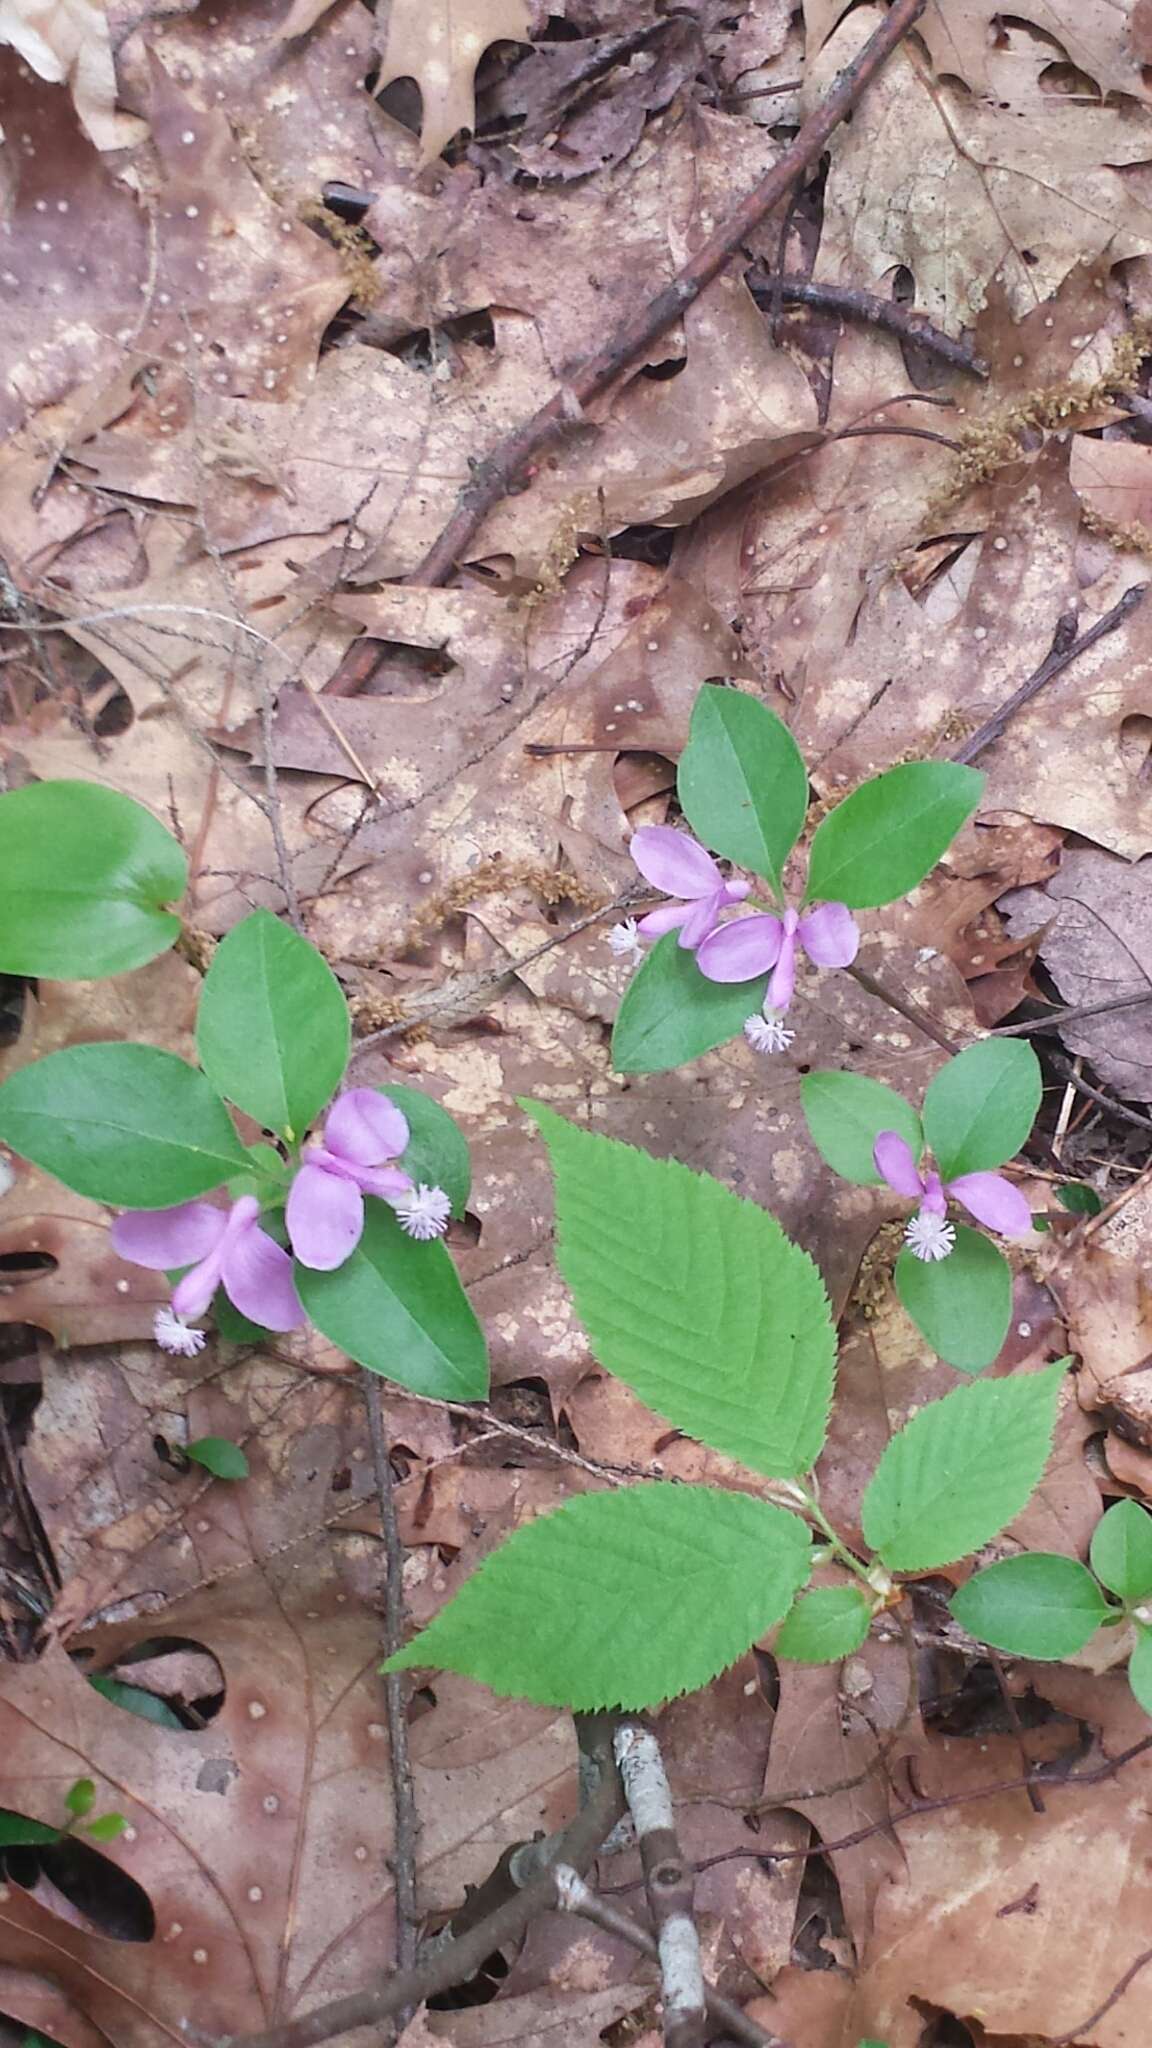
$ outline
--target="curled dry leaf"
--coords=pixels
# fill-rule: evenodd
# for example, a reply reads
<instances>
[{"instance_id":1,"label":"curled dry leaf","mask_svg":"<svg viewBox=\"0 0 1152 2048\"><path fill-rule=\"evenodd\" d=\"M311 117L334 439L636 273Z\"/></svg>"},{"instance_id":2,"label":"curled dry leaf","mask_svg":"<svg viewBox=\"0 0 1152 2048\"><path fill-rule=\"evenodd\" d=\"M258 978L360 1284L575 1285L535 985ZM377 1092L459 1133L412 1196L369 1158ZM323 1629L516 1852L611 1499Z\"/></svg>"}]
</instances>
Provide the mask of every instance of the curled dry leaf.
<instances>
[{"instance_id":1,"label":"curled dry leaf","mask_svg":"<svg viewBox=\"0 0 1152 2048\"><path fill-rule=\"evenodd\" d=\"M148 130L141 120L118 109L116 80L107 15L97 0L4 0L0 12L0 41L12 47L38 77L53 83L67 83L82 128L97 148L107 150L126 148L141 140Z\"/></svg>"},{"instance_id":2,"label":"curled dry leaf","mask_svg":"<svg viewBox=\"0 0 1152 2048\"><path fill-rule=\"evenodd\" d=\"M1004 904L1009 932L1018 937L1037 932L1040 956L1066 1005L1091 1004L1149 989L1150 1002L1065 1025L1060 1034L1069 1050L1090 1060L1095 1073L1127 1101L1152 1103L1152 860L1147 856L1130 863L1096 847L1074 846L1042 889L1028 887L1011 893ZM1152 833L1152 799L1145 795L1147 755L1146 719L1132 719L1135 762L1124 747L1124 723L1114 724L1116 769L1128 785L1132 832Z\"/></svg>"}]
</instances>

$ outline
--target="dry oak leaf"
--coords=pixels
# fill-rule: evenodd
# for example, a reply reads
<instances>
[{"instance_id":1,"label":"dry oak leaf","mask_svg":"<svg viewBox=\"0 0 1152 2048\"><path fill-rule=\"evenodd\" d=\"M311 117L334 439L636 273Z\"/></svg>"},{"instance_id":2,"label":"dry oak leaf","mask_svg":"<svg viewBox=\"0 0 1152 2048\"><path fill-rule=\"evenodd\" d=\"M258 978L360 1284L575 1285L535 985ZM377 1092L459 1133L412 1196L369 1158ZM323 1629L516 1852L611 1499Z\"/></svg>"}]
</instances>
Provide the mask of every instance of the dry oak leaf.
<instances>
[{"instance_id":1,"label":"dry oak leaf","mask_svg":"<svg viewBox=\"0 0 1152 2048\"><path fill-rule=\"evenodd\" d=\"M11 46L38 77L52 83L68 83L80 123L97 148L109 150L131 147L147 134L146 124L135 116L117 110L117 84L106 12L93 0L2 0L0 7L0 42Z\"/></svg>"},{"instance_id":2,"label":"dry oak leaf","mask_svg":"<svg viewBox=\"0 0 1152 2048\"><path fill-rule=\"evenodd\" d=\"M1133 0L1021 0L1012 10L1062 49L1071 63L1095 81L1103 95L1113 91L1146 99L1149 91L1140 66L1147 60L1133 47L1132 30ZM915 30L927 46L937 73L962 78L977 93L989 91L995 84L995 66L990 60L996 44L1000 12L995 0L931 0ZM1049 61L1059 61L1054 51Z\"/></svg>"},{"instance_id":3,"label":"dry oak leaf","mask_svg":"<svg viewBox=\"0 0 1152 2048\"><path fill-rule=\"evenodd\" d=\"M1120 528L1146 546L1152 537L1152 447L1126 439L1103 440L1084 433L1072 437L1069 470L1070 481L1081 501L1106 528Z\"/></svg>"},{"instance_id":4,"label":"dry oak leaf","mask_svg":"<svg viewBox=\"0 0 1152 2048\"><path fill-rule=\"evenodd\" d=\"M1038 75L1052 54L1046 45L1022 56L994 102L978 100L934 79L912 47L905 42L870 89L864 116L834 136L820 252L820 271L838 281L871 289L897 265L905 265L915 278L918 307L951 332L972 323L998 278L1018 318L1052 295L1076 262L1090 262L1107 250L1112 261L1152 250L1152 213L1119 171L1152 156L1152 132L1143 118L1038 89ZM820 53L806 80L806 99L813 105L883 17L868 5L856 10Z\"/></svg>"},{"instance_id":5,"label":"dry oak leaf","mask_svg":"<svg viewBox=\"0 0 1152 2048\"><path fill-rule=\"evenodd\" d=\"M1098 1076L1128 1101L1152 1103L1152 859L1147 857L1132 863L1095 847L1076 846L1066 851L1059 868L1043 888L1023 888L1007 897L1004 907L1010 933L1020 936L1038 932L1039 955L1067 1005L1089 1004L1148 990L1149 1002L1062 1026L1060 1034L1070 1051L1089 1059ZM1137 738L1141 759L1130 785L1134 820L1143 813L1152 834L1152 802L1145 781L1147 737L1141 730ZM1140 717L1133 722L1141 729L1148 721Z\"/></svg>"}]
</instances>

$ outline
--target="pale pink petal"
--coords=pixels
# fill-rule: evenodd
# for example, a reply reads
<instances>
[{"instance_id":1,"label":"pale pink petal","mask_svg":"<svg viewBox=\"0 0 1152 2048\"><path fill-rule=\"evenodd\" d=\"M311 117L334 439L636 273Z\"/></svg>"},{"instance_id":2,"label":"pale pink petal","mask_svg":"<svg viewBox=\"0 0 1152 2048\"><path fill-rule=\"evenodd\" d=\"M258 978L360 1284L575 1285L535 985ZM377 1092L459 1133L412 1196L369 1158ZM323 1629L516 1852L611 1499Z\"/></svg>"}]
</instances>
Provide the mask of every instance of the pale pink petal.
<instances>
[{"instance_id":1,"label":"pale pink petal","mask_svg":"<svg viewBox=\"0 0 1152 2048\"><path fill-rule=\"evenodd\" d=\"M336 1099L325 1120L324 1131L325 1143L332 1151L354 1164L375 1166L400 1156L409 1144L409 1126L403 1114L386 1096L371 1088L359 1088L346 1091Z\"/></svg>"},{"instance_id":2,"label":"pale pink petal","mask_svg":"<svg viewBox=\"0 0 1152 2048\"><path fill-rule=\"evenodd\" d=\"M206 1313L221 1282L224 1247L224 1239L215 1250L189 1269L173 1290L171 1308L175 1315L182 1320L195 1320Z\"/></svg>"},{"instance_id":3,"label":"pale pink petal","mask_svg":"<svg viewBox=\"0 0 1152 2048\"><path fill-rule=\"evenodd\" d=\"M794 992L795 982L795 963L797 936L795 929L788 929L790 919L786 916L779 956L768 986L765 1006L781 1014L788 1009Z\"/></svg>"},{"instance_id":4,"label":"pale pink petal","mask_svg":"<svg viewBox=\"0 0 1152 2048\"><path fill-rule=\"evenodd\" d=\"M829 901L801 917L798 928L798 937L809 959L818 967L833 968L847 967L855 959L860 940L860 933L854 917L844 904Z\"/></svg>"},{"instance_id":5,"label":"pale pink petal","mask_svg":"<svg viewBox=\"0 0 1152 2048\"><path fill-rule=\"evenodd\" d=\"M698 947L717 925L723 905L723 892L717 889L709 896L697 899L689 911L680 930L679 946L691 950Z\"/></svg>"},{"instance_id":6,"label":"pale pink petal","mask_svg":"<svg viewBox=\"0 0 1152 2048\"><path fill-rule=\"evenodd\" d=\"M923 1176L923 1193L921 1205L921 1212L939 1219L945 1218L947 1213L947 1204L944 1188L938 1171L932 1170Z\"/></svg>"},{"instance_id":7,"label":"pale pink petal","mask_svg":"<svg viewBox=\"0 0 1152 2048\"><path fill-rule=\"evenodd\" d=\"M873 1159L877 1170L888 1185L896 1192L904 1196L917 1198L923 1195L925 1185L910 1147L902 1136L892 1131L884 1131L878 1135L873 1148Z\"/></svg>"},{"instance_id":8,"label":"pale pink petal","mask_svg":"<svg viewBox=\"0 0 1152 2048\"><path fill-rule=\"evenodd\" d=\"M698 842L668 826L640 827L632 836L629 850L640 873L655 887L673 896L688 900L711 894L722 886L722 877L714 860Z\"/></svg>"},{"instance_id":9,"label":"pale pink petal","mask_svg":"<svg viewBox=\"0 0 1152 2048\"><path fill-rule=\"evenodd\" d=\"M746 880L737 879L725 881L719 893L721 902L723 906L733 905L744 901L751 894L752 884Z\"/></svg>"},{"instance_id":10,"label":"pale pink petal","mask_svg":"<svg viewBox=\"0 0 1152 2048\"><path fill-rule=\"evenodd\" d=\"M359 1185L363 1192L392 1202L412 1192L413 1186L410 1176L399 1169L389 1166L361 1169L359 1177Z\"/></svg>"},{"instance_id":11,"label":"pale pink petal","mask_svg":"<svg viewBox=\"0 0 1152 2048\"><path fill-rule=\"evenodd\" d=\"M228 1211L198 1200L160 1210L129 1212L118 1217L112 1226L111 1237L113 1247L122 1258L155 1270L170 1270L187 1266L207 1256L218 1244L227 1227Z\"/></svg>"},{"instance_id":12,"label":"pale pink petal","mask_svg":"<svg viewBox=\"0 0 1152 2048\"><path fill-rule=\"evenodd\" d=\"M286 1206L286 1223L293 1250L303 1265L316 1270L329 1271L342 1265L359 1243L363 1228L363 1195L355 1181L339 1176L314 1163L304 1163L294 1177Z\"/></svg>"},{"instance_id":13,"label":"pale pink petal","mask_svg":"<svg viewBox=\"0 0 1152 2048\"><path fill-rule=\"evenodd\" d=\"M1000 1234L1012 1238L1026 1235L1032 1228L1031 1210L1023 1194L1001 1174L987 1170L960 1176L946 1184L948 1193L961 1203L977 1221Z\"/></svg>"},{"instance_id":14,"label":"pale pink petal","mask_svg":"<svg viewBox=\"0 0 1152 2048\"><path fill-rule=\"evenodd\" d=\"M657 907L638 920L637 930L646 937L655 938L680 927L691 913L692 904L684 902L671 902Z\"/></svg>"},{"instance_id":15,"label":"pale pink petal","mask_svg":"<svg viewBox=\"0 0 1152 2048\"><path fill-rule=\"evenodd\" d=\"M780 919L771 913L754 913L732 922L711 933L700 946L696 956L701 971L710 979L720 982L742 982L759 976L774 966L779 956L783 937L783 927Z\"/></svg>"},{"instance_id":16,"label":"pale pink petal","mask_svg":"<svg viewBox=\"0 0 1152 2048\"><path fill-rule=\"evenodd\" d=\"M227 1295L237 1309L251 1321L269 1330L284 1331L295 1329L305 1322L305 1313L296 1289L291 1258L259 1225L250 1225L234 1237L225 1250L222 1279Z\"/></svg>"}]
</instances>

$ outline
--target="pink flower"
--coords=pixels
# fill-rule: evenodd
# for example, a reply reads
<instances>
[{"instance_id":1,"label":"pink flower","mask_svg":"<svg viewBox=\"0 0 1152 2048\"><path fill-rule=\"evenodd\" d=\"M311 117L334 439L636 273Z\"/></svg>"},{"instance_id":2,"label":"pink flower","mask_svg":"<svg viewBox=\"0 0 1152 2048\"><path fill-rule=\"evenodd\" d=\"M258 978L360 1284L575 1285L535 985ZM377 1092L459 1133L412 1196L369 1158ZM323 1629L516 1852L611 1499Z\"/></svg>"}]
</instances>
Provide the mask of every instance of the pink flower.
<instances>
[{"instance_id":1,"label":"pink flower","mask_svg":"<svg viewBox=\"0 0 1152 2048\"><path fill-rule=\"evenodd\" d=\"M408 1148L410 1133L406 1117L389 1099L372 1088L351 1089L338 1096L325 1119L323 1141L306 1147L288 1197L285 1219L295 1255L305 1266L326 1272L340 1267L357 1247L364 1228L364 1195L376 1196L394 1204L402 1229L420 1240L442 1235L451 1212L451 1202L441 1189L424 1186L414 1190L412 1178L392 1163Z\"/></svg>"},{"instance_id":2,"label":"pink flower","mask_svg":"<svg viewBox=\"0 0 1152 2048\"><path fill-rule=\"evenodd\" d=\"M798 946L817 967L848 967L855 958L861 934L847 906L831 901L802 914L789 907L781 917L771 913L753 913L712 932L701 945L696 959L702 972L713 981L734 983L752 979L771 969L772 975L765 1001L765 1012L786 1012L794 993L796 950Z\"/></svg>"},{"instance_id":3,"label":"pink flower","mask_svg":"<svg viewBox=\"0 0 1152 2048\"><path fill-rule=\"evenodd\" d=\"M164 1348L192 1356L186 1322L204 1315L220 1285L239 1312L256 1324L275 1331L288 1331L305 1323L305 1313L294 1284L291 1258L259 1225L260 1205L254 1196L242 1196L226 1210L200 1199L162 1210L124 1213L113 1224L112 1243L121 1257L155 1271L190 1266L173 1291L171 1308L158 1311L156 1337Z\"/></svg>"},{"instance_id":4,"label":"pink flower","mask_svg":"<svg viewBox=\"0 0 1152 2048\"><path fill-rule=\"evenodd\" d=\"M657 937L679 927L679 945L688 950L698 947L714 928L724 907L743 901L751 891L749 882L726 881L715 861L699 843L669 826L640 827L632 836L629 851L644 878L676 900L658 907L640 919L635 929L646 937Z\"/></svg>"},{"instance_id":5,"label":"pink flower","mask_svg":"<svg viewBox=\"0 0 1152 2048\"><path fill-rule=\"evenodd\" d=\"M1023 1237L1031 1228L1031 1212L1021 1192L1000 1173L985 1171L963 1174L945 1183L934 1169L922 1174L908 1142L896 1132L884 1131L878 1135L872 1152L876 1169L894 1192L920 1200L918 1210L908 1223L904 1236L913 1255L924 1261L945 1259L955 1246L955 1228L946 1220L946 1197L953 1196L980 1223L1006 1237Z\"/></svg>"}]
</instances>

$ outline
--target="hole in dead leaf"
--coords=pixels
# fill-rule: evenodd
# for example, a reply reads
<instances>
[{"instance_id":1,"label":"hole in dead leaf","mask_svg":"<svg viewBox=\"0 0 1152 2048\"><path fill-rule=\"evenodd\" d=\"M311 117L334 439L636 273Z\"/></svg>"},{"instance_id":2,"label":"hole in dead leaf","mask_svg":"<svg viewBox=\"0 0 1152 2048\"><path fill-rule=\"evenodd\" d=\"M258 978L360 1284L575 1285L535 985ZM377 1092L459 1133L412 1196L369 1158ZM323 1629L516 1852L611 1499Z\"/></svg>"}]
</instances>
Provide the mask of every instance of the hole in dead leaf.
<instances>
[{"instance_id":1,"label":"hole in dead leaf","mask_svg":"<svg viewBox=\"0 0 1152 2048\"><path fill-rule=\"evenodd\" d=\"M413 77L394 78L379 94L374 94L374 85L380 72L375 66L365 79L365 87L376 99L379 106L384 113L415 135L419 135L422 123L423 101L419 86Z\"/></svg>"},{"instance_id":2,"label":"hole in dead leaf","mask_svg":"<svg viewBox=\"0 0 1152 2048\"><path fill-rule=\"evenodd\" d=\"M155 1914L144 1888L120 1866L91 1845L71 1836L59 1842L35 1847L24 1846L0 1850L0 1875L35 1896L40 1904L66 1921L116 1941L149 1942L155 1935Z\"/></svg>"},{"instance_id":3,"label":"hole in dead leaf","mask_svg":"<svg viewBox=\"0 0 1152 2048\"><path fill-rule=\"evenodd\" d=\"M654 566L665 567L670 561L676 536L674 529L650 525L638 524L625 528L612 538L611 551L613 559L629 559Z\"/></svg>"},{"instance_id":4,"label":"hole in dead leaf","mask_svg":"<svg viewBox=\"0 0 1152 2048\"><path fill-rule=\"evenodd\" d=\"M113 1659L96 1659L91 1652L78 1651L76 1659L98 1691L116 1707L161 1725L184 1730L201 1730L218 1716L226 1696L226 1681L219 1660L202 1642L180 1636L155 1636L121 1649Z\"/></svg>"},{"instance_id":5,"label":"hole in dead leaf","mask_svg":"<svg viewBox=\"0 0 1152 2048\"><path fill-rule=\"evenodd\" d=\"M1120 733L1120 755L1125 768L1133 780L1146 784L1152 777L1152 717L1140 714L1135 714L1122 719Z\"/></svg>"},{"instance_id":6,"label":"hole in dead leaf","mask_svg":"<svg viewBox=\"0 0 1152 2048\"><path fill-rule=\"evenodd\" d=\"M942 2013L932 2018L918 2039L917 2048L974 2048L974 2036L965 2024L950 2014ZM912 2003L916 2009L922 2011L926 2009L922 2001L912 1999Z\"/></svg>"},{"instance_id":7,"label":"hole in dead leaf","mask_svg":"<svg viewBox=\"0 0 1152 2048\"><path fill-rule=\"evenodd\" d=\"M480 1219L470 1211L466 1211L465 1216L459 1219L452 1219L445 1234L447 1244L458 1249L473 1248L480 1244L482 1232L482 1224Z\"/></svg>"},{"instance_id":8,"label":"hole in dead leaf","mask_svg":"<svg viewBox=\"0 0 1152 2048\"><path fill-rule=\"evenodd\" d=\"M393 354L414 368L433 371L446 354L442 343L469 343L484 349L493 349L496 344L495 328L489 311L484 309L444 321L433 327L410 330L385 346L381 352Z\"/></svg>"},{"instance_id":9,"label":"hole in dead leaf","mask_svg":"<svg viewBox=\"0 0 1152 2048\"><path fill-rule=\"evenodd\" d=\"M792 1956L794 1962L807 1969L826 1970L852 1967L855 1957L842 1904L839 1885L829 1862L823 1855L813 1855L806 1860L796 1911L796 1929L793 1941Z\"/></svg>"},{"instance_id":10,"label":"hole in dead leaf","mask_svg":"<svg viewBox=\"0 0 1152 2048\"><path fill-rule=\"evenodd\" d=\"M779 1668L775 1659L770 1653L754 1646L751 1653L754 1661L759 1689L767 1705L774 1711L778 1708L781 1692Z\"/></svg>"},{"instance_id":11,"label":"hole in dead leaf","mask_svg":"<svg viewBox=\"0 0 1152 2048\"><path fill-rule=\"evenodd\" d=\"M0 1255L0 1293L7 1292L9 1288L43 1273L57 1270L58 1260L51 1254L27 1249Z\"/></svg>"},{"instance_id":12,"label":"hole in dead leaf","mask_svg":"<svg viewBox=\"0 0 1152 2048\"><path fill-rule=\"evenodd\" d=\"M504 1956L497 1951L485 1959L474 1976L465 1982L429 1999L427 2003L430 2010L452 2011L485 2004L495 1999L511 1968Z\"/></svg>"},{"instance_id":13,"label":"hole in dead leaf","mask_svg":"<svg viewBox=\"0 0 1152 2048\"><path fill-rule=\"evenodd\" d=\"M640 374L654 381L669 381L680 375L686 367L686 355L676 358L670 358L660 363L647 365L642 368Z\"/></svg>"},{"instance_id":14,"label":"hole in dead leaf","mask_svg":"<svg viewBox=\"0 0 1152 2048\"><path fill-rule=\"evenodd\" d=\"M116 680L105 673L98 680L96 687L86 692L85 706L93 732L100 738L119 737L131 727L135 719L135 712L128 694Z\"/></svg>"}]
</instances>

